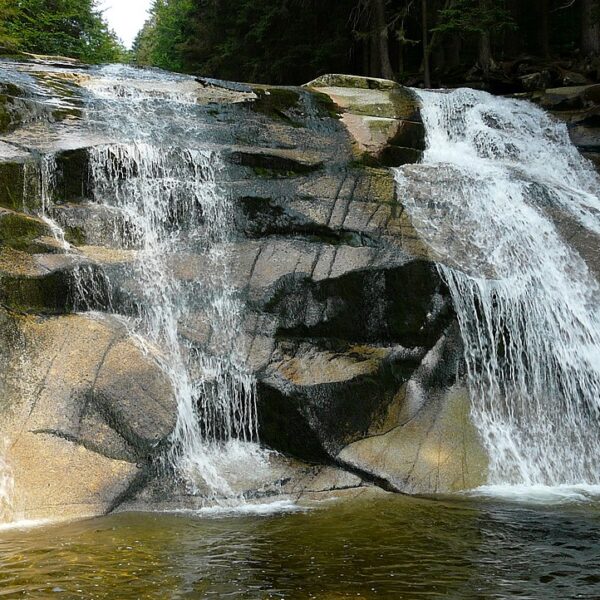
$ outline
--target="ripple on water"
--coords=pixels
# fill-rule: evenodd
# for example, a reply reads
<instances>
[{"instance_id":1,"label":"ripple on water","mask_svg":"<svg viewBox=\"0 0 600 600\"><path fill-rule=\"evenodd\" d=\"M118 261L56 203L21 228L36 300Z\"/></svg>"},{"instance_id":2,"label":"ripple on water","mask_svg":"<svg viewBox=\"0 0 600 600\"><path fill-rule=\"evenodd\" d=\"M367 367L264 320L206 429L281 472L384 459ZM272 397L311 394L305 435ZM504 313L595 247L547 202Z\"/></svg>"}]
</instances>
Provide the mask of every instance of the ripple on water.
<instances>
[{"instance_id":1,"label":"ripple on water","mask_svg":"<svg viewBox=\"0 0 600 600\"><path fill-rule=\"evenodd\" d=\"M334 504L306 512L277 512L257 518L256 514L205 518L200 514L121 514L104 518L25 531L0 531L0 597L54 597L95 599L234 598L252 599L275 598L301 599L312 598L435 598L468 599L529 598L534 599L599 598L600 530L600 506L596 503L550 506L506 502L497 498L476 498L425 500L392 496L378 500Z\"/></svg>"}]
</instances>

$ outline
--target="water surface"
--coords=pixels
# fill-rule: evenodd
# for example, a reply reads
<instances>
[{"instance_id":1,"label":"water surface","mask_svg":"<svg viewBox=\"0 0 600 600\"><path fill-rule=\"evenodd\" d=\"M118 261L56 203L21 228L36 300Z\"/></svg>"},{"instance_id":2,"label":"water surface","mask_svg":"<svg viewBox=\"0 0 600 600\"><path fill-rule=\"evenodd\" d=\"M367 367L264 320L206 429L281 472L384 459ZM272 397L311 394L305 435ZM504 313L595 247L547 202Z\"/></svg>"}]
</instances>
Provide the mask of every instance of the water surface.
<instances>
[{"instance_id":1,"label":"water surface","mask_svg":"<svg viewBox=\"0 0 600 600\"><path fill-rule=\"evenodd\" d=\"M310 511L263 514L197 516L192 514L121 514L77 523L26 530L0 530L0 597L114 599L242 598L247 599L419 598L498 599L502 598L559 599L600 597L600 504L591 502L549 506L484 499L425 500L391 496L376 500L323 505Z\"/></svg>"}]
</instances>

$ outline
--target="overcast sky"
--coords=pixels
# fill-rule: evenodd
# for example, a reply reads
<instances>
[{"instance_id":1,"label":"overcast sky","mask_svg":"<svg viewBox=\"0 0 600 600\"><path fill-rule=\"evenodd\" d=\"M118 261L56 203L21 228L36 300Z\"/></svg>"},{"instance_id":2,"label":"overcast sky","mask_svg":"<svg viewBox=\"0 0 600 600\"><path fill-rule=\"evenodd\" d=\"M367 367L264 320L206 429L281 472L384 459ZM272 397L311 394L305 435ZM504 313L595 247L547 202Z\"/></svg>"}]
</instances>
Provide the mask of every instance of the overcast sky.
<instances>
[{"instance_id":1,"label":"overcast sky","mask_svg":"<svg viewBox=\"0 0 600 600\"><path fill-rule=\"evenodd\" d=\"M148 16L147 11L151 4L152 0L104 0L99 3L110 26L122 40L128 48L131 46L137 34L142 27Z\"/></svg>"}]
</instances>

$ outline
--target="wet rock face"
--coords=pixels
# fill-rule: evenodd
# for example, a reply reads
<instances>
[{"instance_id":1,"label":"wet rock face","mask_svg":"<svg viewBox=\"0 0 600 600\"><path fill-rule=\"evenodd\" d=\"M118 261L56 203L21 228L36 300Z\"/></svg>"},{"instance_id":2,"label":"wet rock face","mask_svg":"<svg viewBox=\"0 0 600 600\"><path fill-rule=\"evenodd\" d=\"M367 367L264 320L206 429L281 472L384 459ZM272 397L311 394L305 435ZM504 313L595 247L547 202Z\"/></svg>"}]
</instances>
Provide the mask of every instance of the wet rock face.
<instances>
[{"instance_id":1,"label":"wet rock face","mask_svg":"<svg viewBox=\"0 0 600 600\"><path fill-rule=\"evenodd\" d=\"M552 112L557 118L566 122L572 142L580 151L600 169L600 84L592 85L571 85L561 88L553 88L534 94L533 99L544 108Z\"/></svg>"},{"instance_id":2,"label":"wet rock face","mask_svg":"<svg viewBox=\"0 0 600 600\"><path fill-rule=\"evenodd\" d=\"M348 479L356 489L373 480L387 489L415 492L441 492L480 482L485 469L468 419L464 391L455 387L459 361L449 348L454 317L448 296L428 251L406 215L387 166L417 161L424 147L424 132L415 95L393 82L331 75L301 88L274 88L190 78L185 91L197 95L198 117L205 122L206 143L217 149L225 165L218 184L234 205L233 239L227 244L232 288L247 310L237 344L257 382L261 442L289 457L286 470L312 475L304 489L321 492ZM176 398L155 354L141 350L120 319L132 317L141 296L129 273L136 254L135 233L125 214L94 202L89 165L93 148L122 141L93 137L85 127L85 114L77 111L86 93L81 87L95 74L67 65L43 65L43 73L30 64L11 67L74 109L66 116L40 111L33 120L13 121L0 132L0 329L4 350L0 358L12 367L3 373L0 413L10 415L0 431L18 435L11 461L29 473L20 488L22 514L33 516L52 513L36 490L50 486L59 506L71 503L75 514L97 514L128 500L147 483L176 423ZM206 352L218 352L218 338L200 303L178 323L182 344ZM174 276L189 286L208 277L209 262L200 250L170 258ZM298 459L343 468L315 485L311 468L291 466ZM194 219L174 207L172 227L204 228L202 215ZM48 203L41 155L53 155L52 201ZM42 204L66 237L62 241L47 219L40 218ZM58 472L69 470L69 487L60 489ZM432 476L433 449L437 448L437 476ZM464 452L474 455L473 463L464 460Z\"/></svg>"}]
</instances>

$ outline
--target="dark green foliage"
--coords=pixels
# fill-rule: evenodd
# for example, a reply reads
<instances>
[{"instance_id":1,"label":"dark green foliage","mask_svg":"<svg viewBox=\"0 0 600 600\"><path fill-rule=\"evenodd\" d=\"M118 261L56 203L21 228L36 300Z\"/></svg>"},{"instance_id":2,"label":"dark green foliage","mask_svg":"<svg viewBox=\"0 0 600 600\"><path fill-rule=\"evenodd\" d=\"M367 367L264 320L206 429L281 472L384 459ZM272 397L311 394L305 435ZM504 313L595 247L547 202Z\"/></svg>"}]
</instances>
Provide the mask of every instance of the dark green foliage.
<instances>
[{"instance_id":1,"label":"dark green foliage","mask_svg":"<svg viewBox=\"0 0 600 600\"><path fill-rule=\"evenodd\" d=\"M501 2L495 2L488 4L483 3L478 0L456 0L438 12L438 25L432 30L442 32L479 33L497 33L505 29L513 29L517 27L514 18Z\"/></svg>"},{"instance_id":2,"label":"dark green foliage","mask_svg":"<svg viewBox=\"0 0 600 600\"><path fill-rule=\"evenodd\" d=\"M7 51L17 51L66 56L79 59L89 63L113 62L123 59L125 52L114 34L108 27L96 5L96 0L0 0L0 45Z\"/></svg>"},{"instance_id":3,"label":"dark green foliage","mask_svg":"<svg viewBox=\"0 0 600 600\"><path fill-rule=\"evenodd\" d=\"M155 0L151 17L136 41L134 55L137 63L230 80L290 84L304 83L324 73L340 72L389 78L390 72L403 82L418 83L425 57L430 63L435 85L463 80L476 64L494 68L499 60L514 60L523 56L581 61L594 54L585 43L584 5L597 0L466 0ZM424 7L428 17L423 21ZM424 30L427 34L424 48Z\"/></svg>"},{"instance_id":4,"label":"dark green foliage","mask_svg":"<svg viewBox=\"0 0 600 600\"><path fill-rule=\"evenodd\" d=\"M330 71L347 71L351 60L352 33L348 18L355 0L155 0L152 17L136 42L137 61L141 64L151 64L165 68L199 73L203 75L235 80L277 83L302 83L315 76Z\"/></svg>"}]
</instances>

